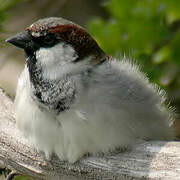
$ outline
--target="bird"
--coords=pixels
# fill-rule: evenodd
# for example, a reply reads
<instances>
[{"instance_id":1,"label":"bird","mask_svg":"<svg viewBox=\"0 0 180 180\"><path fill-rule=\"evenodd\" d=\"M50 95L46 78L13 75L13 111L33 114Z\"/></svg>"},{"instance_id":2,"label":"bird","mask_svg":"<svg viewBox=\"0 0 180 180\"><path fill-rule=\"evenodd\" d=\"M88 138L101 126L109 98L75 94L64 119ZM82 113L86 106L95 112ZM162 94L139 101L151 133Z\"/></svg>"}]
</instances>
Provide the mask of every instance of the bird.
<instances>
[{"instance_id":1,"label":"bird","mask_svg":"<svg viewBox=\"0 0 180 180\"><path fill-rule=\"evenodd\" d=\"M170 140L174 138L173 124L174 118L174 110L168 105L165 91L150 82L145 74L141 71L139 66L131 60L125 56L119 59L114 58L106 54L100 47L90 34L82 27L73 22L60 17L49 17L38 20L28 27L22 32L15 35L6 40L8 42L24 50L25 54L25 67L18 80L14 105L17 127L25 138L39 151L43 152L47 159L51 158L52 154L56 154L59 159L71 163L75 163L86 155L89 154L93 156L100 154L104 154L115 151L116 149L131 148L137 141L152 140Z\"/></svg>"}]
</instances>

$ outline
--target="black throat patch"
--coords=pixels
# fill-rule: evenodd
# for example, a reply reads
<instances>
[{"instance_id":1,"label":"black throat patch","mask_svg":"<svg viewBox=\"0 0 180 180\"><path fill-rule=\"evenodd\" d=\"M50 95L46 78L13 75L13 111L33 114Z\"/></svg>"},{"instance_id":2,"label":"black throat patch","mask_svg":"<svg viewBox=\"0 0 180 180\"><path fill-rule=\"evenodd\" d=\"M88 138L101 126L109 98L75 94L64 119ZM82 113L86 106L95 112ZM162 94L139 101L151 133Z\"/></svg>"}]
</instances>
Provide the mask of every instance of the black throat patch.
<instances>
[{"instance_id":1,"label":"black throat patch","mask_svg":"<svg viewBox=\"0 0 180 180\"><path fill-rule=\"evenodd\" d=\"M54 111L57 115L61 112L69 109L71 104L74 102L75 98L75 85L73 81L70 77L66 76L56 80L49 80L44 78L41 65L37 63L35 55L33 55L28 57L27 61L27 65L30 75L30 80L32 85L33 97L34 100L38 101L39 105L42 110L44 109L50 111Z\"/></svg>"}]
</instances>

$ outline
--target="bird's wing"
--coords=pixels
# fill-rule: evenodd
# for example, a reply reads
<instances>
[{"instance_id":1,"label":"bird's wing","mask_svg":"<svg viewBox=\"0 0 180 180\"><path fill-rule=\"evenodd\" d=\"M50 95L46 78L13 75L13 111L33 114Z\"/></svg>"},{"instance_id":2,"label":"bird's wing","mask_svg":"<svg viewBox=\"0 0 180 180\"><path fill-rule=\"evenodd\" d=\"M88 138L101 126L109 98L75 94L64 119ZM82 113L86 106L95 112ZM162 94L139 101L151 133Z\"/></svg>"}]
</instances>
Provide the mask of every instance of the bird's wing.
<instances>
[{"instance_id":1,"label":"bird's wing","mask_svg":"<svg viewBox=\"0 0 180 180\"><path fill-rule=\"evenodd\" d=\"M143 74L139 71L137 67L133 65L128 62L122 61L118 62L114 61L109 63L109 62L102 65L93 71L90 77L86 79L86 89L84 95L81 108L82 112L86 112L86 119L93 119L97 121L101 119L113 122L133 130L138 136L143 136L146 138L168 138L171 133L169 128L171 112L167 108L166 111L163 104L164 98L162 92L158 90L154 86L150 84Z\"/></svg>"}]
</instances>

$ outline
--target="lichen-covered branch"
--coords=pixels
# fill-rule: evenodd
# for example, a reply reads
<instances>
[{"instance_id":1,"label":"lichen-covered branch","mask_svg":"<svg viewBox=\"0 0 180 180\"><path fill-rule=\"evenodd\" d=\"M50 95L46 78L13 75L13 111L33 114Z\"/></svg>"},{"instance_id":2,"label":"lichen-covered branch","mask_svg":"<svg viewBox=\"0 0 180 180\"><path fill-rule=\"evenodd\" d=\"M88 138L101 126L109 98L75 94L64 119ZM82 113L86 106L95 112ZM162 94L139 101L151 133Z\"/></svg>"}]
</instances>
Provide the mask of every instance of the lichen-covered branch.
<instances>
[{"instance_id":1,"label":"lichen-covered branch","mask_svg":"<svg viewBox=\"0 0 180 180\"><path fill-rule=\"evenodd\" d=\"M102 157L90 157L84 158L79 162L74 164L70 164L61 161L54 155L50 161L44 159L44 155L36 151L27 140L22 137L20 132L16 128L13 112L12 100L9 98L0 89L0 161L8 168L16 171L17 173L29 176L35 179L50 180L72 180L100 179L104 180L109 179L113 180L132 179L147 179L180 180L180 142L142 142L133 147L132 150L128 150L114 155Z\"/></svg>"}]
</instances>

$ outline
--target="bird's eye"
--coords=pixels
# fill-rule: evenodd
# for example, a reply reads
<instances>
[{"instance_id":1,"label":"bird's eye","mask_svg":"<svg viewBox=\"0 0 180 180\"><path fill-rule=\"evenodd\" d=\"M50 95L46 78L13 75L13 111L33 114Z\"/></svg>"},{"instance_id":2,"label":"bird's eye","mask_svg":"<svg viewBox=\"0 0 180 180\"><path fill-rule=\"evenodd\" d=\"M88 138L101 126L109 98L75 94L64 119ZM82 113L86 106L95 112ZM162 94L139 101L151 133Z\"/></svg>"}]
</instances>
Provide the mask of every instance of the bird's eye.
<instances>
[{"instance_id":1,"label":"bird's eye","mask_svg":"<svg viewBox=\"0 0 180 180\"><path fill-rule=\"evenodd\" d=\"M53 45L55 40L54 36L52 35L48 35L44 37L43 40L46 45Z\"/></svg>"}]
</instances>

